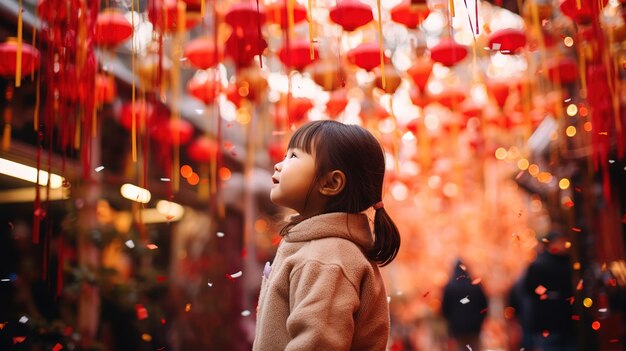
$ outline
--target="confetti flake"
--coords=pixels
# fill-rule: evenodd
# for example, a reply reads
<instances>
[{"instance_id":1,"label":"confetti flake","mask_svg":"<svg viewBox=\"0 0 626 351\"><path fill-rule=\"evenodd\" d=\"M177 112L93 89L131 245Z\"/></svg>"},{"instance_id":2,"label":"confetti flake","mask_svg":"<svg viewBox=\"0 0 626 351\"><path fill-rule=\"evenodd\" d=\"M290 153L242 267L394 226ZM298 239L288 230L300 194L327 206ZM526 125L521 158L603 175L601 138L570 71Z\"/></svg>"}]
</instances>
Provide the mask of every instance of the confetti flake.
<instances>
[{"instance_id":1,"label":"confetti flake","mask_svg":"<svg viewBox=\"0 0 626 351\"><path fill-rule=\"evenodd\" d=\"M149 334L146 333L142 334L142 339L143 341L150 342L152 340L152 336Z\"/></svg>"},{"instance_id":2,"label":"confetti flake","mask_svg":"<svg viewBox=\"0 0 626 351\"><path fill-rule=\"evenodd\" d=\"M547 338L550 334L551 333L547 330L545 330L542 332L542 336L545 338Z\"/></svg>"},{"instance_id":3,"label":"confetti flake","mask_svg":"<svg viewBox=\"0 0 626 351\"><path fill-rule=\"evenodd\" d=\"M249 310L245 310L241 312L241 315L245 317L250 316L251 312Z\"/></svg>"},{"instance_id":4,"label":"confetti flake","mask_svg":"<svg viewBox=\"0 0 626 351\"><path fill-rule=\"evenodd\" d=\"M101 172L104 168L104 166L99 166L95 168L96 173L97 172Z\"/></svg>"},{"instance_id":5,"label":"confetti flake","mask_svg":"<svg viewBox=\"0 0 626 351\"><path fill-rule=\"evenodd\" d=\"M24 336L15 336L17 337L13 337L13 343L14 345L20 343L21 343L27 338Z\"/></svg>"},{"instance_id":6,"label":"confetti flake","mask_svg":"<svg viewBox=\"0 0 626 351\"><path fill-rule=\"evenodd\" d=\"M467 296L463 298L459 301L463 304L466 304L470 302L469 297Z\"/></svg>"},{"instance_id":7,"label":"confetti flake","mask_svg":"<svg viewBox=\"0 0 626 351\"><path fill-rule=\"evenodd\" d=\"M534 290L537 295L543 295L545 294L547 290L544 286L540 285L538 285Z\"/></svg>"},{"instance_id":8,"label":"confetti flake","mask_svg":"<svg viewBox=\"0 0 626 351\"><path fill-rule=\"evenodd\" d=\"M211 287L213 286L213 283L209 281L207 284L210 288Z\"/></svg>"},{"instance_id":9,"label":"confetti flake","mask_svg":"<svg viewBox=\"0 0 626 351\"><path fill-rule=\"evenodd\" d=\"M191 309L191 304L186 304L185 307L185 312L189 312Z\"/></svg>"},{"instance_id":10,"label":"confetti flake","mask_svg":"<svg viewBox=\"0 0 626 351\"><path fill-rule=\"evenodd\" d=\"M52 351L59 351L63 349L63 346L59 343L57 343L53 346Z\"/></svg>"},{"instance_id":11,"label":"confetti flake","mask_svg":"<svg viewBox=\"0 0 626 351\"><path fill-rule=\"evenodd\" d=\"M169 182L172 180L169 178L160 178L160 181L165 182Z\"/></svg>"},{"instance_id":12,"label":"confetti flake","mask_svg":"<svg viewBox=\"0 0 626 351\"><path fill-rule=\"evenodd\" d=\"M22 316L19 320L20 323L24 324L28 322L29 318L25 316Z\"/></svg>"},{"instance_id":13,"label":"confetti flake","mask_svg":"<svg viewBox=\"0 0 626 351\"><path fill-rule=\"evenodd\" d=\"M233 280L242 276L242 271L238 271L238 272L231 274L226 274L226 276L229 280L233 281Z\"/></svg>"},{"instance_id":14,"label":"confetti flake","mask_svg":"<svg viewBox=\"0 0 626 351\"><path fill-rule=\"evenodd\" d=\"M139 320L143 320L148 318L148 312L146 308L142 305L140 304L136 304L135 309L136 307L136 311L137 319Z\"/></svg>"},{"instance_id":15,"label":"confetti flake","mask_svg":"<svg viewBox=\"0 0 626 351\"><path fill-rule=\"evenodd\" d=\"M3 330L5 326L8 322L4 322L0 323L0 330Z\"/></svg>"},{"instance_id":16,"label":"confetti flake","mask_svg":"<svg viewBox=\"0 0 626 351\"><path fill-rule=\"evenodd\" d=\"M225 233L224 233L220 231L219 231L216 233L217 237L221 238L225 236Z\"/></svg>"},{"instance_id":17,"label":"confetti flake","mask_svg":"<svg viewBox=\"0 0 626 351\"><path fill-rule=\"evenodd\" d=\"M580 279L576 287L576 290L580 291L583 289L584 283L583 285L583 281L584 280Z\"/></svg>"},{"instance_id":18,"label":"confetti flake","mask_svg":"<svg viewBox=\"0 0 626 351\"><path fill-rule=\"evenodd\" d=\"M423 298L426 298L430 293L430 291L427 291L427 292L423 294Z\"/></svg>"},{"instance_id":19,"label":"confetti flake","mask_svg":"<svg viewBox=\"0 0 626 351\"><path fill-rule=\"evenodd\" d=\"M477 278L472 281L472 285L477 285L481 283L482 278Z\"/></svg>"},{"instance_id":20,"label":"confetti flake","mask_svg":"<svg viewBox=\"0 0 626 351\"><path fill-rule=\"evenodd\" d=\"M468 343L466 346L469 351L472 351L472 349L470 345Z\"/></svg>"},{"instance_id":21,"label":"confetti flake","mask_svg":"<svg viewBox=\"0 0 626 351\"><path fill-rule=\"evenodd\" d=\"M135 245L133 241L131 240L127 240L125 243L125 244L128 248L132 248L131 249L135 247Z\"/></svg>"},{"instance_id":22,"label":"confetti flake","mask_svg":"<svg viewBox=\"0 0 626 351\"><path fill-rule=\"evenodd\" d=\"M4 278L0 280L2 282L9 282L12 280L9 278Z\"/></svg>"},{"instance_id":23,"label":"confetti flake","mask_svg":"<svg viewBox=\"0 0 626 351\"><path fill-rule=\"evenodd\" d=\"M154 244L147 244L146 247L151 250L159 249L158 248L158 246Z\"/></svg>"}]
</instances>

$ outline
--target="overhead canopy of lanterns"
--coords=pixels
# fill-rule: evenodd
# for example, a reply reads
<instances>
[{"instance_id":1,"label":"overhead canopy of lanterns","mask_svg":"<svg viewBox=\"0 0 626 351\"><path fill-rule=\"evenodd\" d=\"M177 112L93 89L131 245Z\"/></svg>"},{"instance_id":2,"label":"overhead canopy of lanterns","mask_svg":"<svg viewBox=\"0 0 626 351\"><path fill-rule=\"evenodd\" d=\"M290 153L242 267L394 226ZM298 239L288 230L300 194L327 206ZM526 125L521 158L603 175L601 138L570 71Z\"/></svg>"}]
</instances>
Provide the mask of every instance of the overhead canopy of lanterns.
<instances>
[{"instance_id":1,"label":"overhead canopy of lanterns","mask_svg":"<svg viewBox=\"0 0 626 351\"><path fill-rule=\"evenodd\" d=\"M401 217L403 231L408 239L400 259L436 253L422 252L424 233L437 233L455 217L463 219L447 235L451 243L460 238L472 243L469 233L497 228L498 233L519 232L531 238L535 233L520 221L493 214L522 206L518 197L501 197L502 193L512 192L497 175L513 171L529 172L529 138L546 119L557 121L556 138L588 140L595 167L604 167L611 151L623 157L626 137L621 90L624 52L621 44L626 34L621 5L606 1L564 0L557 6L541 1L525 1L518 14L488 2L428 0L328 0L226 1L172 0L139 2L110 1L108 9L85 0L42 0L36 9L41 22L35 47L21 40L8 40L0 46L0 75L15 79L15 87L30 73L46 88L42 103L43 120L34 122L34 128L58 126L62 149L81 149L85 177L91 177L89 140L97 134L98 112L103 105L122 101L116 120L131 134L133 161L140 157L141 141L147 138L157 143L164 160L160 176L172 178L176 192L181 155L197 165L212 164L201 176L217 183L222 154L230 154L249 167L266 167L281 158L289 132L308 119L330 118L366 126L382 140L389 160L388 195ZM131 96L117 96L115 82L125 81L133 87ZM531 175L546 184L554 181L549 169L539 169ZM485 250L476 249L475 261L506 260L505 256L486 258ZM5 116L4 145L9 148L10 117ZM504 245L500 236L487 236L485 240L496 248ZM491 286L496 292L505 276L497 276ZM521 269L522 263L509 262L511 272ZM432 275L434 285L443 282L443 276ZM420 284L409 280L405 289ZM438 220L410 222L410 218Z\"/></svg>"}]
</instances>

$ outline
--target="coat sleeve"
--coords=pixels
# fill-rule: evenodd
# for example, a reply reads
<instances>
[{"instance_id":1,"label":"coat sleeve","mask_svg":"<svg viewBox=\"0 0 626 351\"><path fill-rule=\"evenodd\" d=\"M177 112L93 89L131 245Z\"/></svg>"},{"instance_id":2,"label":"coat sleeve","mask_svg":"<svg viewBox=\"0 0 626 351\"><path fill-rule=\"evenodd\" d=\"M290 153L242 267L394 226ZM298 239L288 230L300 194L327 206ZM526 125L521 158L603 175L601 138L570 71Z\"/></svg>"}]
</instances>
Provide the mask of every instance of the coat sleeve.
<instances>
[{"instance_id":1,"label":"coat sleeve","mask_svg":"<svg viewBox=\"0 0 626 351\"><path fill-rule=\"evenodd\" d=\"M290 281L290 314L287 320L287 329L291 338L285 350L349 350L354 332L354 314L359 306L359 295L355 287L349 280L339 266L312 261L307 263L293 272Z\"/></svg>"}]
</instances>

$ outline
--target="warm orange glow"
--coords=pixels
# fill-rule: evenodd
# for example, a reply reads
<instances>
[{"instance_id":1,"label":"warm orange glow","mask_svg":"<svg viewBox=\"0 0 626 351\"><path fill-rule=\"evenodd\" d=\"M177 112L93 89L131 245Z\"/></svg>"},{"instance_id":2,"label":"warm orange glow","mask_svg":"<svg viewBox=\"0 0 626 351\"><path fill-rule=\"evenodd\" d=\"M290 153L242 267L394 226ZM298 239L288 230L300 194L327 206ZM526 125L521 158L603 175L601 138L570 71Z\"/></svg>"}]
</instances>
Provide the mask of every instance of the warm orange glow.
<instances>
[{"instance_id":1,"label":"warm orange glow","mask_svg":"<svg viewBox=\"0 0 626 351\"><path fill-rule=\"evenodd\" d=\"M255 231L258 233L263 233L267 230L268 224L264 219L257 219L254 224Z\"/></svg>"},{"instance_id":2,"label":"warm orange glow","mask_svg":"<svg viewBox=\"0 0 626 351\"><path fill-rule=\"evenodd\" d=\"M518 159L517 165L520 170L527 170L529 167L529 162L527 159L523 158L519 160Z\"/></svg>"},{"instance_id":3,"label":"warm orange glow","mask_svg":"<svg viewBox=\"0 0 626 351\"><path fill-rule=\"evenodd\" d=\"M528 172L534 177L538 175L539 173L539 167L535 164L531 164L528 168Z\"/></svg>"},{"instance_id":4,"label":"warm orange glow","mask_svg":"<svg viewBox=\"0 0 626 351\"><path fill-rule=\"evenodd\" d=\"M592 131L593 127L592 129L592 123L588 121L589 122L585 122L583 126L584 130L588 132Z\"/></svg>"},{"instance_id":5,"label":"warm orange glow","mask_svg":"<svg viewBox=\"0 0 626 351\"><path fill-rule=\"evenodd\" d=\"M566 36L563 40L564 45L567 47L572 47L574 43L574 41L572 37Z\"/></svg>"},{"instance_id":6,"label":"warm orange glow","mask_svg":"<svg viewBox=\"0 0 626 351\"><path fill-rule=\"evenodd\" d=\"M565 190L569 188L570 186L570 181L566 178L562 178L559 182L559 187L560 189Z\"/></svg>"},{"instance_id":7,"label":"warm orange glow","mask_svg":"<svg viewBox=\"0 0 626 351\"><path fill-rule=\"evenodd\" d=\"M183 165L180 169L181 176L185 178L188 178L193 172L193 170L191 166L187 165Z\"/></svg>"},{"instance_id":8,"label":"warm orange glow","mask_svg":"<svg viewBox=\"0 0 626 351\"><path fill-rule=\"evenodd\" d=\"M576 135L576 128L573 126L568 126L566 129L566 134L568 137L572 137Z\"/></svg>"},{"instance_id":9,"label":"warm orange glow","mask_svg":"<svg viewBox=\"0 0 626 351\"><path fill-rule=\"evenodd\" d=\"M569 104L566 109L567 114L570 116L575 116L578 111L578 107L574 104Z\"/></svg>"},{"instance_id":10,"label":"warm orange glow","mask_svg":"<svg viewBox=\"0 0 626 351\"><path fill-rule=\"evenodd\" d=\"M592 329L595 330L599 330L601 326L600 322L598 321L594 321L592 324Z\"/></svg>"},{"instance_id":11,"label":"warm orange glow","mask_svg":"<svg viewBox=\"0 0 626 351\"><path fill-rule=\"evenodd\" d=\"M190 185L194 185L194 186L198 184L200 179L199 180L199 176L197 173L193 172L187 179L187 180Z\"/></svg>"},{"instance_id":12,"label":"warm orange glow","mask_svg":"<svg viewBox=\"0 0 626 351\"><path fill-rule=\"evenodd\" d=\"M225 167L221 167L218 172L218 173L220 180L225 181L230 179L232 174L230 170L229 169Z\"/></svg>"},{"instance_id":13,"label":"warm orange glow","mask_svg":"<svg viewBox=\"0 0 626 351\"><path fill-rule=\"evenodd\" d=\"M580 270L581 265L580 262L574 262L572 268L575 270Z\"/></svg>"},{"instance_id":14,"label":"warm orange glow","mask_svg":"<svg viewBox=\"0 0 626 351\"><path fill-rule=\"evenodd\" d=\"M587 107L583 106L580 106L579 109L579 114L581 117L585 117L587 116L589 111L588 111Z\"/></svg>"},{"instance_id":15,"label":"warm orange glow","mask_svg":"<svg viewBox=\"0 0 626 351\"><path fill-rule=\"evenodd\" d=\"M500 160L504 160L506 158L507 154L507 150L501 147L502 148L498 148L495 152L495 157Z\"/></svg>"}]
</instances>

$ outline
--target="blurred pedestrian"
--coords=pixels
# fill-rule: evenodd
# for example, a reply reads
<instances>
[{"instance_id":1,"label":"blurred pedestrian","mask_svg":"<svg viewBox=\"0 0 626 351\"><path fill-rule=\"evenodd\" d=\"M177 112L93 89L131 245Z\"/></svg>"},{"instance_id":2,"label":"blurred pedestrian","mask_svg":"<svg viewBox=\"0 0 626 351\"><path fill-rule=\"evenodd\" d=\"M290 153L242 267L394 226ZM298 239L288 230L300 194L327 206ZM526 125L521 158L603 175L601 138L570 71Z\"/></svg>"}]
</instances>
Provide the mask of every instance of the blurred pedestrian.
<instances>
[{"instance_id":1,"label":"blurred pedestrian","mask_svg":"<svg viewBox=\"0 0 626 351\"><path fill-rule=\"evenodd\" d=\"M472 278L460 259L458 259L455 264L453 274L444 288L442 302L442 313L447 322L449 334L456 345L456 350L472 351L477 351L481 349L480 336L481 329L485 318L487 314L487 298L480 284L473 284Z\"/></svg>"},{"instance_id":2,"label":"blurred pedestrian","mask_svg":"<svg viewBox=\"0 0 626 351\"><path fill-rule=\"evenodd\" d=\"M524 285L525 291L530 298L530 327L539 351L575 351L575 336L572 318L573 308L570 300L573 296L572 270L568 253L567 237L559 231L550 231L543 240L545 248L529 266L527 272Z\"/></svg>"}]
</instances>

